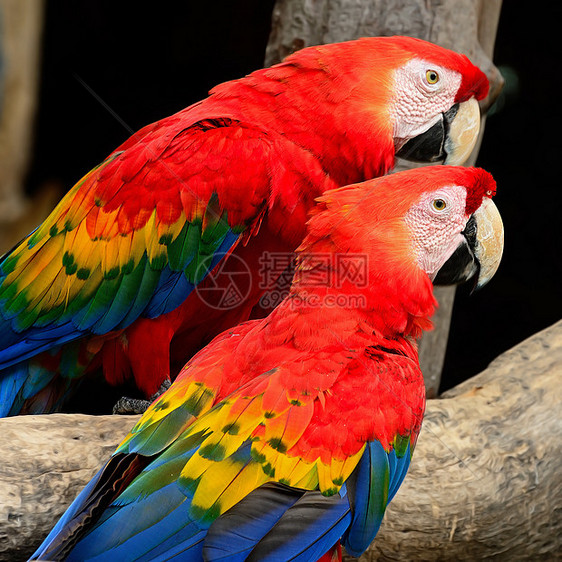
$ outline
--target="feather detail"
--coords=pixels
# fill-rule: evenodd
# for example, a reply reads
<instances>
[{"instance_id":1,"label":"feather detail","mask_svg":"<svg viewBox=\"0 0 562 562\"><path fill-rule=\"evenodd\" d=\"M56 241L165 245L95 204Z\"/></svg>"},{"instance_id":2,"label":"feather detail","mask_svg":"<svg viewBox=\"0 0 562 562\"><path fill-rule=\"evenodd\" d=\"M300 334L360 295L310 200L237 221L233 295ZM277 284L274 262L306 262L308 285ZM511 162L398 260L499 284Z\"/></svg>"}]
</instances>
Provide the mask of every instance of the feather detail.
<instances>
[{"instance_id":1,"label":"feather detail","mask_svg":"<svg viewBox=\"0 0 562 562\"><path fill-rule=\"evenodd\" d=\"M187 364L172 387L151 405L98 477L77 500L35 556L68 555L68 560L147 560L177 557L202 559L312 560L338 551L339 540L352 555L360 555L375 537L387 506L405 476L420 427L424 409L424 385L413 340L435 307L431 284L417 262L407 236L402 205L416 205L425 191L435 190L436 174L429 168L429 180L424 184L417 170L407 175L419 179L405 189L396 174L359 189L345 188L328 195L312 218L299 258L302 269L294 278L290 295L265 319L248 322L220 335ZM313 257L324 256L343 246L352 256L357 248L377 256L367 267L368 283L361 287L364 304L333 306L327 301L311 307L303 296L351 295L360 290L349 281L318 286L304 284ZM392 205L376 191L378 183L395 182ZM145 277L155 271L145 254L138 293L142 296ZM450 185L450 178L474 173L443 168L441 181ZM27 395L27 386L14 377L18 394ZM162 323L158 339L166 338L166 324ZM364 223L366 209L373 224ZM360 196L361 206L351 204Z\"/></svg>"}]
</instances>

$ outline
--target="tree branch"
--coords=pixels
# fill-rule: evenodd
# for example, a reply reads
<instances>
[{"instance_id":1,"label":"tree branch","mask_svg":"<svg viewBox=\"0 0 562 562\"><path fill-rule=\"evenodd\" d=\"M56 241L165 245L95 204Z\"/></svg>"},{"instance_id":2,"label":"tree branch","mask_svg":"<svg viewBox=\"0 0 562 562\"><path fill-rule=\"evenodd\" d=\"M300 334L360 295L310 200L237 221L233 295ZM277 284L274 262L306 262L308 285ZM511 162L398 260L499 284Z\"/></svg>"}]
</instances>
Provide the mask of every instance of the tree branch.
<instances>
[{"instance_id":1,"label":"tree branch","mask_svg":"<svg viewBox=\"0 0 562 562\"><path fill-rule=\"evenodd\" d=\"M503 78L492 62L493 51L502 0L442 0L434 2L423 0L403 0L390 2L381 0L277 0L273 13L272 28L266 52L266 66L280 61L290 53L306 46L344 41L370 36L408 35L420 38L468 55L487 75L491 85L489 96L480 105L484 114L499 94L503 85ZM425 335L420 343L420 361L425 380L427 396L431 398L438 394L445 355L455 293L455 287L437 288L436 295L441 307L435 317L435 330ZM483 117L481 136L467 164L474 165L479 149L484 123ZM415 166L399 160L396 171Z\"/></svg>"},{"instance_id":2,"label":"tree branch","mask_svg":"<svg viewBox=\"0 0 562 562\"><path fill-rule=\"evenodd\" d=\"M499 357L484 372L444 394L443 399L428 400L426 417L408 476L389 508L380 532L363 560L476 560L491 557L498 560L551 559L559 551L562 534L562 473L558 468L562 452L562 387L559 380L562 367L562 321ZM30 555L81 489L100 467L138 418L134 416L92 416L55 414L0 419L2 463L0 467L0 560L11 561Z\"/></svg>"}]
</instances>

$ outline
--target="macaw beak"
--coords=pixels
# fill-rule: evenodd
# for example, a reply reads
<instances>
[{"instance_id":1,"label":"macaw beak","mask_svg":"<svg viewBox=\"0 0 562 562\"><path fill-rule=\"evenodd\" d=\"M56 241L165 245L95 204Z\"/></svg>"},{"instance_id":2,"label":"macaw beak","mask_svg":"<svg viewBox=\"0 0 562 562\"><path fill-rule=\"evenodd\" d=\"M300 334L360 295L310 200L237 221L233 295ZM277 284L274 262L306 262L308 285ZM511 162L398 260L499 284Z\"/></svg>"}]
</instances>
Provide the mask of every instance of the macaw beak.
<instances>
[{"instance_id":1,"label":"macaw beak","mask_svg":"<svg viewBox=\"0 0 562 562\"><path fill-rule=\"evenodd\" d=\"M451 256L439 270L433 281L435 285L450 285L462 283L474 278L474 289L480 289L491 279L497 270L502 257L504 241L504 232L502 220L497 208L491 199L485 197L480 207L468 220L463 233L464 239Z\"/></svg>"},{"instance_id":2,"label":"macaw beak","mask_svg":"<svg viewBox=\"0 0 562 562\"><path fill-rule=\"evenodd\" d=\"M479 289L489 282L496 272L498 268L502 257L504 244L504 231L501 216L496 206L490 198L485 198L481 206L473 215L476 219L477 225L477 241L475 251L475 255L480 264L480 268L477 281L475 288Z\"/></svg>"},{"instance_id":3,"label":"macaw beak","mask_svg":"<svg viewBox=\"0 0 562 562\"><path fill-rule=\"evenodd\" d=\"M480 128L480 112L478 103L475 98L471 98L467 101L454 105L447 112L443 113L440 120L425 132L407 141L397 152L398 157L417 162L442 162L448 165L462 165L468 158L475 146Z\"/></svg>"}]
</instances>

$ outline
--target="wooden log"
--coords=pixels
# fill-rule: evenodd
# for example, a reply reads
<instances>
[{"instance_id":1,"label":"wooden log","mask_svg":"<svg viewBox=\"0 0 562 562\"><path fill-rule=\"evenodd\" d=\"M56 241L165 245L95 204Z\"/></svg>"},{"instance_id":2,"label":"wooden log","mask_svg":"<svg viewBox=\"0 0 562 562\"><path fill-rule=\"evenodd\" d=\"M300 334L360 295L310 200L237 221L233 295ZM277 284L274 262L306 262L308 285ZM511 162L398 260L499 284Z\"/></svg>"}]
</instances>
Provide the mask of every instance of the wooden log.
<instances>
[{"instance_id":1,"label":"wooden log","mask_svg":"<svg viewBox=\"0 0 562 562\"><path fill-rule=\"evenodd\" d=\"M428 400L426 416L409 474L388 511L379 534L363 560L437 560L554 560L560 552L562 532L562 472L558 469L562 451L562 321L500 356L484 372L444 394L442 399ZM56 414L0 419L0 456L0 561L20 560L31 554L79 491L99 468L138 418L134 416L92 416Z\"/></svg>"},{"instance_id":2,"label":"wooden log","mask_svg":"<svg viewBox=\"0 0 562 562\"><path fill-rule=\"evenodd\" d=\"M40 416L25 416L0 419L0 432L2 439L0 450L2 461L0 468L0 560L8 562L25 559L30 556L70 503L109 457L120 441L137 420L138 416L97 416L55 414Z\"/></svg>"},{"instance_id":3,"label":"wooden log","mask_svg":"<svg viewBox=\"0 0 562 562\"><path fill-rule=\"evenodd\" d=\"M343 41L369 36L407 35L421 38L466 54L489 76L493 83L491 102L496 97L503 83L502 77L491 61L502 0L441 0L430 2L423 0L396 0L392 2L385 0L277 0L272 16L272 28L266 52L266 65L275 64L291 53L306 46Z\"/></svg>"},{"instance_id":4,"label":"wooden log","mask_svg":"<svg viewBox=\"0 0 562 562\"><path fill-rule=\"evenodd\" d=\"M350 40L366 36L406 35L421 38L465 54L487 74L491 84L490 93L480 106L484 114L499 94L503 85L503 79L492 61L493 51L501 7L501 0L440 0L433 2L421 0L323 0L277 0L273 13L271 34L266 51L266 65L274 64L292 52L306 46ZM441 308L435 318L435 330L423 337L420 347L420 361L424 374L428 398L438 394L452 313L455 292L455 288L440 288L436 293ZM480 144L480 140L467 163L472 166L475 162ZM404 162L399 162L396 171L413 166ZM484 117L482 123L482 133L484 128Z\"/></svg>"},{"instance_id":5,"label":"wooden log","mask_svg":"<svg viewBox=\"0 0 562 562\"><path fill-rule=\"evenodd\" d=\"M435 287L434 294L439 305L432 319L434 327L433 331L425 333L419 343L419 359L423 374L427 399L434 398L438 395L441 379L441 375L444 363L448 340L456 291L456 287L452 286Z\"/></svg>"},{"instance_id":6,"label":"wooden log","mask_svg":"<svg viewBox=\"0 0 562 562\"><path fill-rule=\"evenodd\" d=\"M388 510L379 534L368 552L361 557L363 562L379 560L469 561L491 559L502 561L562 559L562 472L558 466L562 457L562 321L539 333L496 359L484 372L443 394L441 399L429 400L426 416L409 475Z\"/></svg>"}]
</instances>

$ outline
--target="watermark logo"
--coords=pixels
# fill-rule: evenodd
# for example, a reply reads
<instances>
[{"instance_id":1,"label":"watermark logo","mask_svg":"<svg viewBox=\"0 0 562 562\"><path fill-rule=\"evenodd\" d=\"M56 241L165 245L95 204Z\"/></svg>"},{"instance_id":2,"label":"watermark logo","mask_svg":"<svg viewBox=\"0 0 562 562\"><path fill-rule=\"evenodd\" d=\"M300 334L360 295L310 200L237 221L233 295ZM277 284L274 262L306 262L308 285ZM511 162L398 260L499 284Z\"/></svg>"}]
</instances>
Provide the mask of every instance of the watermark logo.
<instances>
[{"instance_id":1,"label":"watermark logo","mask_svg":"<svg viewBox=\"0 0 562 562\"><path fill-rule=\"evenodd\" d=\"M346 281L358 288L366 288L368 284L368 256L365 254L337 254L333 255L334 264L333 271L335 272L333 281L336 288L341 288Z\"/></svg>"},{"instance_id":2,"label":"watermark logo","mask_svg":"<svg viewBox=\"0 0 562 562\"><path fill-rule=\"evenodd\" d=\"M214 269L205 276L200 283L196 285L195 290L201 300L210 308L217 310L230 310L239 306L247 299L252 287L252 276L250 268L246 262L235 254L224 254L214 256L220 260ZM197 273L199 277L204 275L207 267L205 263L201 263L198 268Z\"/></svg>"},{"instance_id":3,"label":"watermark logo","mask_svg":"<svg viewBox=\"0 0 562 562\"><path fill-rule=\"evenodd\" d=\"M367 300L365 294L331 294L321 295L313 293L302 292L296 295L292 295L290 299L290 305L292 309L303 308L365 308L367 305Z\"/></svg>"},{"instance_id":4,"label":"watermark logo","mask_svg":"<svg viewBox=\"0 0 562 562\"><path fill-rule=\"evenodd\" d=\"M263 283L259 287L265 291L261 298L259 303L262 308L266 310L274 308L289 295L293 277L298 283L300 288L306 290L300 292L300 296L292 300L292 305L313 307L324 306L330 307L345 306L357 307L366 305L366 297L361 294L328 295L321 299L305 289L320 288L341 288L345 285L350 285L358 289L366 288L368 281L368 256L364 254L315 253L311 254L300 253L299 258L299 265L295 268L295 254L285 253L275 253L265 252L260 259L260 277Z\"/></svg>"},{"instance_id":5,"label":"watermark logo","mask_svg":"<svg viewBox=\"0 0 562 562\"><path fill-rule=\"evenodd\" d=\"M258 303L264 312L270 311L289 296L293 280L297 282L300 288L298 297L292 296L292 303L296 306L356 307L365 306L366 300L361 290L368 285L368 256L364 254L328 253L300 254L298 265L294 253L264 252L258 259L257 279L253 277L251 268L244 260L235 254L224 254L216 267L194 288L200 299L210 308L220 310L231 310L241 305L249 296L253 283L257 283L262 295ZM340 289L345 286L349 289L344 293L338 294L330 293L321 298L311 290L322 288ZM202 275L206 270L206 264L200 264ZM358 290L349 294L350 286Z\"/></svg>"},{"instance_id":6,"label":"watermark logo","mask_svg":"<svg viewBox=\"0 0 562 562\"><path fill-rule=\"evenodd\" d=\"M260 287L264 292L259 302L259 306L266 311L271 310L280 304L289 294L293 279L295 264L295 253L286 253L264 252L259 260Z\"/></svg>"}]
</instances>

